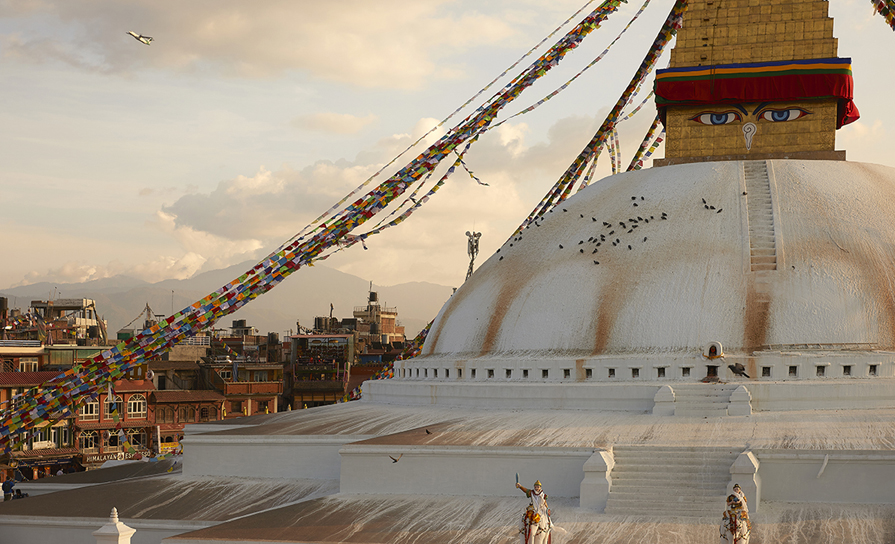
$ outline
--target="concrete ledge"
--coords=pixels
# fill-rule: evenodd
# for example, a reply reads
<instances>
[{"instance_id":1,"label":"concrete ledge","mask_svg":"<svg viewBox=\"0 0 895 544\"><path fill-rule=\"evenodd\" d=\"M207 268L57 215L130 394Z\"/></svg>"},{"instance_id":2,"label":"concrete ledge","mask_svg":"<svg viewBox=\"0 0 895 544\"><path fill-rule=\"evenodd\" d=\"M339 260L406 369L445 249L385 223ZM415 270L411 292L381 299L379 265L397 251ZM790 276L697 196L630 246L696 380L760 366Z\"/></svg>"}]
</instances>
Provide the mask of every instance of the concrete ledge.
<instances>
[{"instance_id":1,"label":"concrete ledge","mask_svg":"<svg viewBox=\"0 0 895 544\"><path fill-rule=\"evenodd\" d=\"M3 535L3 542L64 542L68 544L96 544L96 538L92 533L107 523L109 518L74 518L31 516L0 516L0 531ZM191 521L158 521L126 519L122 517L121 521L137 531L132 540L133 544L157 543L165 538L213 526L218 523Z\"/></svg>"},{"instance_id":2,"label":"concrete ledge","mask_svg":"<svg viewBox=\"0 0 895 544\"><path fill-rule=\"evenodd\" d=\"M691 157L678 157L657 159L653 159L652 166L657 167L701 162L734 161L764 160L773 159L819 160L846 161L846 151L832 151L812 151L777 153L763 153Z\"/></svg>"},{"instance_id":3,"label":"concrete ledge","mask_svg":"<svg viewBox=\"0 0 895 544\"><path fill-rule=\"evenodd\" d=\"M347 443L372 438L371 436L346 435L234 435L221 434L189 436L183 440L185 448L183 470L184 476L230 476L252 478L330 479L339 480L340 467L339 449ZM263 450L263 462L255 462Z\"/></svg>"}]
</instances>

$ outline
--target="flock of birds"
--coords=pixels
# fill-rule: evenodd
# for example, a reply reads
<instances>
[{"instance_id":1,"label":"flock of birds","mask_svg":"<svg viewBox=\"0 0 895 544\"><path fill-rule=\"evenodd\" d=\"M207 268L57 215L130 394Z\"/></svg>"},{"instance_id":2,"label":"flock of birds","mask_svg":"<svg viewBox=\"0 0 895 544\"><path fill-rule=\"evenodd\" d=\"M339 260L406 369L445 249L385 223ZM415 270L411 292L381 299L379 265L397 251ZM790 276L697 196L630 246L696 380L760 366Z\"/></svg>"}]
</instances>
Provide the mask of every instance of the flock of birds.
<instances>
[{"instance_id":1,"label":"flock of birds","mask_svg":"<svg viewBox=\"0 0 895 544\"><path fill-rule=\"evenodd\" d=\"M602 248L605 252L609 247L620 248L626 247L629 251L634 250L636 243L647 243L648 236L638 237L634 240L621 240L624 235L634 234L638 228L651 222L670 219L666 212L662 212L657 219L654 215L638 215L613 223L602 221L602 232L597 233L586 240L582 239L570 243L574 247L590 244L590 247L578 248L580 254L598 255ZM710 204L703 197L702 204L705 209L716 213L721 213L723 209ZM644 196L631 196L631 207L638 207L646 201ZM522 232L509 241L506 247L512 247L523 239ZM533 224L538 229L544 217L535 220L525 228L529 230ZM593 265L599 265L601 261L597 258L593 258ZM596 217L590 217L591 222L595 223L599 221ZM584 214L579 214L579 219L588 219ZM559 249L565 249L566 245L558 244ZM562 212L568 212L568 208L562 208ZM505 256L500 256L498 261L502 261ZM547 213L553 213L553 209ZM500 253L501 249L496 252Z\"/></svg>"}]
</instances>

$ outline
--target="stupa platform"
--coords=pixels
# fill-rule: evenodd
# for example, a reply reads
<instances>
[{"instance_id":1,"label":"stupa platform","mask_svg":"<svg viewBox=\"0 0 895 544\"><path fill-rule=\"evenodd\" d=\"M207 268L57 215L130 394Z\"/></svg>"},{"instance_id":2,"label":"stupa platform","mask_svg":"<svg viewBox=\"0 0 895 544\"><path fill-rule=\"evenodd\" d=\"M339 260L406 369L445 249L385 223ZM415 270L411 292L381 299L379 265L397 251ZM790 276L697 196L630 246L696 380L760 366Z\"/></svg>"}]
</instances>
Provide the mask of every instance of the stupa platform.
<instances>
[{"instance_id":1,"label":"stupa platform","mask_svg":"<svg viewBox=\"0 0 895 544\"><path fill-rule=\"evenodd\" d=\"M354 495L342 495L306 502L166 539L164 544L233 544L246 542L396 544L406 543L515 544L519 543L518 522L527 500L521 494L515 499L487 499L476 497L445 498L412 496L377 498ZM877 544L890 541L895 525L895 506L820 505L791 503L769 503L765 511L753 516L753 543L822 544ZM566 544L633 544L637 543L692 544L717 542L720 514L710 518L654 518L645 511L643 516L618 516L592 513L576 508L572 501L552 501L554 521L561 529L555 533L554 542ZM668 496L655 496L656 502L668 500Z\"/></svg>"}]
</instances>

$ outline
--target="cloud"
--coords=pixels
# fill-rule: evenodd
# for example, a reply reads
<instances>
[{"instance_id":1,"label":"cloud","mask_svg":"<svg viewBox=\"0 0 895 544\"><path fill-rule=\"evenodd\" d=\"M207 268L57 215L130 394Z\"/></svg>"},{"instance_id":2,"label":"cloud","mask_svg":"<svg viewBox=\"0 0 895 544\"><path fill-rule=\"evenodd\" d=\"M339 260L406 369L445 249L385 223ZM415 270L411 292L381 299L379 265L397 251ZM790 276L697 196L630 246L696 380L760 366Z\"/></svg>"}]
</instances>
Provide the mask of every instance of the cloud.
<instances>
[{"instance_id":1,"label":"cloud","mask_svg":"<svg viewBox=\"0 0 895 544\"><path fill-rule=\"evenodd\" d=\"M354 134L358 132L366 126L376 121L378 117L372 114L364 117L359 117L349 114L343 114L327 112L318 113L300 116L292 120L291 125L296 128L305 129L320 132L336 134Z\"/></svg>"},{"instance_id":2,"label":"cloud","mask_svg":"<svg viewBox=\"0 0 895 544\"><path fill-rule=\"evenodd\" d=\"M6 18L15 20L13 24L26 30L3 41L4 56L29 61L60 61L84 69L107 72L126 72L145 66L183 72L210 71L236 77L267 78L298 69L316 78L367 87L411 89L419 87L430 78L455 78L462 74L462 66L445 64L450 55L484 45L498 45L519 34L497 13L491 15L463 9L450 0L411 1L401 0L319 2L315 0L277 0L248 4L240 0L196 0L176 3L153 0L136 0L125 3L99 3L89 0L38 3L6 0ZM154 37L153 45L145 47L126 35L127 30Z\"/></svg>"}]
</instances>

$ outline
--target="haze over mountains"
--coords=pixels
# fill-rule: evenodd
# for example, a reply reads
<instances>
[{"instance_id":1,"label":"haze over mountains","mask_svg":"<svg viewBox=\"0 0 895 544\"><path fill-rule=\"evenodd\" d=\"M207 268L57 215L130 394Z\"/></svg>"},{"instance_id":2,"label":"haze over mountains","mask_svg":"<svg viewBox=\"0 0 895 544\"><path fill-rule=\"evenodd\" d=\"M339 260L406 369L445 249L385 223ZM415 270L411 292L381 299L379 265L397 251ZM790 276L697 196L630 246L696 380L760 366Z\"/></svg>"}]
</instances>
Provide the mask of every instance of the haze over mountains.
<instances>
[{"instance_id":1,"label":"haze over mountains","mask_svg":"<svg viewBox=\"0 0 895 544\"><path fill-rule=\"evenodd\" d=\"M229 267L207 272L186 280L169 280L151 283L125 276L118 276L81 283L40 283L0 290L0 296L8 297L10 307L26 311L31 301L65 298L89 298L95 300L99 312L108 322L110 336L136 318L148 304L155 314L169 315L184 308L237 277L253 266L254 260ZM296 319L305 327L313 327L313 317L329 315L330 303L334 305L333 317L352 317L353 308L366 305L370 283L364 279L320 265L301 269L272 290L216 324L218 328L230 327L233 319L244 319L261 333L296 331ZM406 336L411 339L434 317L451 294L453 288L425 282L413 282L390 286L373 286L381 305L397 308L400 324L404 324ZM132 326L142 326L141 316Z\"/></svg>"}]
</instances>

